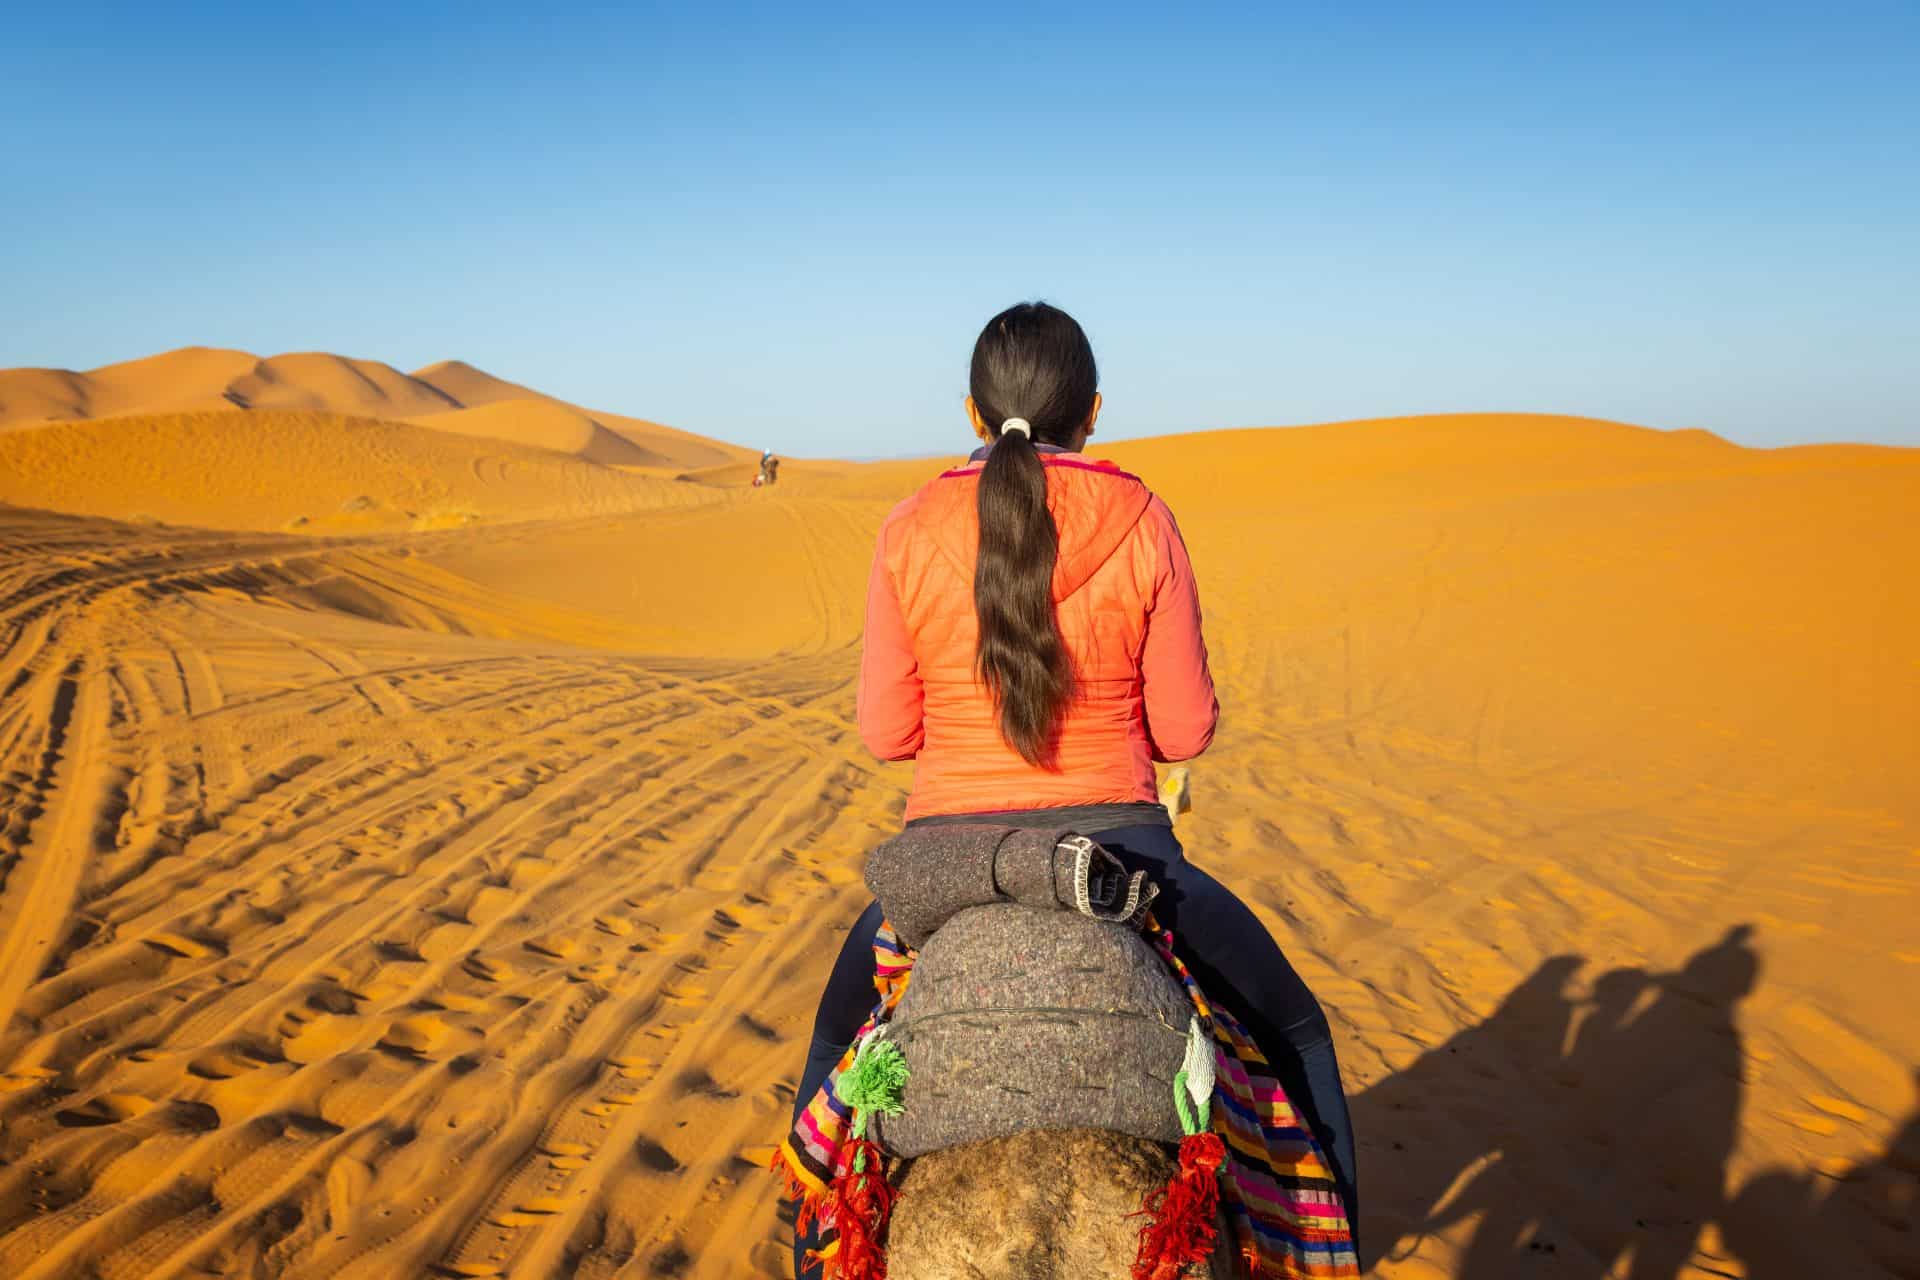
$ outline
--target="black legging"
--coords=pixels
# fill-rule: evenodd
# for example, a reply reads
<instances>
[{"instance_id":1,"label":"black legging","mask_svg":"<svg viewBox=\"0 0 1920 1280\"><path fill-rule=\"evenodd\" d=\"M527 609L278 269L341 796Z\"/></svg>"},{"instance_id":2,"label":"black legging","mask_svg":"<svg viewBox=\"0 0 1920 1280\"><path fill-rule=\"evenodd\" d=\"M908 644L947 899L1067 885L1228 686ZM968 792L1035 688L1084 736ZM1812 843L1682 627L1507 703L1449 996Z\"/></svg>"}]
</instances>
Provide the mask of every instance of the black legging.
<instances>
[{"instance_id":1,"label":"black legging","mask_svg":"<svg viewBox=\"0 0 1920 1280\"><path fill-rule=\"evenodd\" d=\"M1205 991L1218 993L1254 1036L1293 1102L1307 1120L1330 1165L1357 1238L1359 1213L1353 1136L1329 1024L1319 1004L1260 921L1229 889L1187 860L1170 827L1139 825L1088 834L1132 870L1143 870L1162 890L1151 906L1160 923L1174 932L1177 950ZM876 901L860 915L841 948L819 1007L795 1105L795 1116L810 1101L852 1041L875 1003L872 944L883 915ZM795 1276L806 1277L801 1260L813 1240L796 1240Z\"/></svg>"}]
</instances>

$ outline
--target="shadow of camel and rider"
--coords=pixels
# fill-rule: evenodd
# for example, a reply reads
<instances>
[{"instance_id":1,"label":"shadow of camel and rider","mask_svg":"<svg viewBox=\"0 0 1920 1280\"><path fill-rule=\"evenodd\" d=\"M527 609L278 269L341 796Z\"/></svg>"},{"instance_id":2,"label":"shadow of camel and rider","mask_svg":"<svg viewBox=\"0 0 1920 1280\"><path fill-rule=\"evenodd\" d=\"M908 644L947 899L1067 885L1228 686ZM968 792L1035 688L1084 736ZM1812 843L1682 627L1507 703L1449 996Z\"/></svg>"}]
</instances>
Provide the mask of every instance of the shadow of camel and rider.
<instances>
[{"instance_id":1,"label":"shadow of camel and rider","mask_svg":"<svg viewBox=\"0 0 1920 1280\"><path fill-rule=\"evenodd\" d=\"M1584 996L1574 994L1581 957L1553 956L1511 992L1492 1014L1351 1099L1369 1210L1363 1231L1369 1268L1411 1253L1423 1235L1475 1220L1453 1273L1464 1280L1540 1275L1676 1280L1702 1247L1728 1255L1694 1262L1720 1274L1766 1277L1920 1275L1920 1112L1910 1119L1878 1158L1833 1176L1785 1169L1757 1174L1729 1197L1725 1177L1743 1117L1745 1066L1736 1009L1758 982L1760 966L1749 926L1737 926L1670 972L1621 967L1597 976Z\"/></svg>"}]
</instances>

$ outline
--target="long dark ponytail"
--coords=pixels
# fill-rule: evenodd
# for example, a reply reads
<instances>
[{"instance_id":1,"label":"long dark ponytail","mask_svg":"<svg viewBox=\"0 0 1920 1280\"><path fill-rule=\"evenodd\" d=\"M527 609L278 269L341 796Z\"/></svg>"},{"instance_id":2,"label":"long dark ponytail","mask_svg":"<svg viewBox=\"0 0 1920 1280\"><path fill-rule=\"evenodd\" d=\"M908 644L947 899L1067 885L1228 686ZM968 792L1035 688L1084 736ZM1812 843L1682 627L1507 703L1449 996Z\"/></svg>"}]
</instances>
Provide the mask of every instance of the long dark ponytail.
<instances>
[{"instance_id":1,"label":"long dark ponytail","mask_svg":"<svg viewBox=\"0 0 1920 1280\"><path fill-rule=\"evenodd\" d=\"M971 362L970 389L976 412L996 438L978 484L979 545L973 586L979 637L975 668L996 702L1001 736L1031 764L1051 764L1055 730L1073 694L1073 672L1057 620L1051 585L1058 552L1058 532L1048 508L1046 475L1033 443L1070 444L1093 413L1098 382L1093 350L1080 326L1066 313L1044 303L1021 303L989 320L977 341ZM1032 434L1001 430L1008 419L1024 419Z\"/></svg>"}]
</instances>

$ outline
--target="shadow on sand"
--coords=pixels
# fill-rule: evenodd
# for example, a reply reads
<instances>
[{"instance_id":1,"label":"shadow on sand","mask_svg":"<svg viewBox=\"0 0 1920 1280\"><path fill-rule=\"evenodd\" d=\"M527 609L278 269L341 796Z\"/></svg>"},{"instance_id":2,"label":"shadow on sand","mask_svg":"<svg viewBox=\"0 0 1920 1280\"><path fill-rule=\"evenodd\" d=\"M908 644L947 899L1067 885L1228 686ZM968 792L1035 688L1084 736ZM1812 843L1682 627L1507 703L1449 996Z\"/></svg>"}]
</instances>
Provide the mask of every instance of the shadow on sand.
<instances>
[{"instance_id":1,"label":"shadow on sand","mask_svg":"<svg viewBox=\"0 0 1920 1280\"><path fill-rule=\"evenodd\" d=\"M1524 1276L1676 1280L1682 1273L1755 1277L1920 1276L1920 1109L1913 1114L1874 1160L1841 1170L1766 1170L1728 1196L1725 1171L1741 1125L1745 1087L1737 1008L1758 982L1760 964L1749 926L1738 926L1669 973L1626 967L1600 975L1584 995L1572 994L1580 957L1554 956L1511 992L1495 1013L1352 1099L1367 1213L1362 1232L1369 1268L1412 1252L1424 1234L1477 1218L1456 1271L1461 1280L1496 1280Z\"/></svg>"}]
</instances>

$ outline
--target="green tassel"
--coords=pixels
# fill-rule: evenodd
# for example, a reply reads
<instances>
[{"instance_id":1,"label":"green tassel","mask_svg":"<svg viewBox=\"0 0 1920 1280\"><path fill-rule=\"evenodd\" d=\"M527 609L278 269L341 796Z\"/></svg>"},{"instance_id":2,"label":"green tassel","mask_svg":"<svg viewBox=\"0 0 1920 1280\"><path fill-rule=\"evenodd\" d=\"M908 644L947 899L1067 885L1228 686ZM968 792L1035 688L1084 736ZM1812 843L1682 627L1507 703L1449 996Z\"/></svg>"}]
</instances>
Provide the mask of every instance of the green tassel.
<instances>
[{"instance_id":1,"label":"green tassel","mask_svg":"<svg viewBox=\"0 0 1920 1280\"><path fill-rule=\"evenodd\" d=\"M869 1118L875 1111L892 1116L904 1111L904 1089L909 1077L908 1065L900 1048L885 1036L885 1028L881 1026L861 1041L853 1060L835 1083L835 1091L840 1100L855 1111L851 1135L857 1142L865 1138ZM857 1151L852 1165L854 1173L864 1173L866 1164L864 1151Z\"/></svg>"},{"instance_id":2,"label":"green tassel","mask_svg":"<svg viewBox=\"0 0 1920 1280\"><path fill-rule=\"evenodd\" d=\"M904 1088L910 1075L904 1055L896 1044L877 1035L871 1035L861 1043L853 1061L837 1082L836 1090L841 1100L859 1114L858 1129L864 1132L866 1115L875 1112L890 1115L900 1115L904 1109Z\"/></svg>"}]
</instances>

